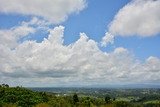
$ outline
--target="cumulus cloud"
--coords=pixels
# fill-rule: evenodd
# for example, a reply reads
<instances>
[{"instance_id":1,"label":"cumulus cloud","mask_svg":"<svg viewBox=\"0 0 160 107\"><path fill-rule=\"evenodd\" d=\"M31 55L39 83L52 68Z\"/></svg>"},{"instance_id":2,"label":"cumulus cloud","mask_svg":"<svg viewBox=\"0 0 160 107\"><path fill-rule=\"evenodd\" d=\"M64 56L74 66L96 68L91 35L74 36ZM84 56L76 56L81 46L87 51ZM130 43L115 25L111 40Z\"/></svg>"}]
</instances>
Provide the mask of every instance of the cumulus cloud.
<instances>
[{"instance_id":1,"label":"cumulus cloud","mask_svg":"<svg viewBox=\"0 0 160 107\"><path fill-rule=\"evenodd\" d=\"M103 37L101 41L101 45L102 47L106 47L109 43L113 44L114 42L114 37L111 33L107 32L106 32L104 37Z\"/></svg>"},{"instance_id":2,"label":"cumulus cloud","mask_svg":"<svg viewBox=\"0 0 160 107\"><path fill-rule=\"evenodd\" d=\"M77 85L101 84L105 85L109 83L154 83L159 83L160 77L160 69L159 65L160 63L160 59L155 57L150 57L143 63L139 61L126 49L122 47L116 48L113 52L107 53L100 50L97 42L93 40L88 38L88 36L84 33L80 33L80 38L72 44L66 45L63 44L64 28L63 26L59 26L49 30L48 29L49 33L48 38L44 38L44 40L39 43L33 40L27 40L20 44L16 45L15 49L11 49L8 45L0 44L0 50L1 54L0 55L0 79L2 82L15 83L20 84L27 85L31 83L34 84L39 84L39 82L58 85L58 84L65 85L65 84L72 85Z\"/></svg>"},{"instance_id":3,"label":"cumulus cloud","mask_svg":"<svg viewBox=\"0 0 160 107\"><path fill-rule=\"evenodd\" d=\"M36 30L32 27L26 26L27 25L22 25L20 26L14 27L8 30L6 29L0 30L0 41L1 43L0 44L5 45L8 47L14 48L14 47L18 45L18 40L23 37L27 36L28 34L36 32L34 31Z\"/></svg>"},{"instance_id":4,"label":"cumulus cloud","mask_svg":"<svg viewBox=\"0 0 160 107\"><path fill-rule=\"evenodd\" d=\"M50 23L47 21L36 18L38 17L33 17L30 21L24 22L26 21L21 22L20 24L9 29L0 29L0 44L7 47L12 48L12 49L16 47L21 41L20 39L21 39L28 36L28 35L33 34L39 30L44 30L42 31L46 30L46 31L50 29L48 26L52 23Z\"/></svg>"},{"instance_id":5,"label":"cumulus cloud","mask_svg":"<svg viewBox=\"0 0 160 107\"><path fill-rule=\"evenodd\" d=\"M119 11L116 15L113 20L110 24L109 29L110 32L115 35L126 36L131 36L136 35L140 36L145 37L153 36L159 33L160 33L160 14L158 14L160 10L160 0L133 0L121 9Z\"/></svg>"},{"instance_id":6,"label":"cumulus cloud","mask_svg":"<svg viewBox=\"0 0 160 107\"><path fill-rule=\"evenodd\" d=\"M82 10L86 7L86 1L84 0L26 0L0 0L0 12L8 14L9 13L13 13L25 15L30 15L37 16L45 18L45 19L50 21L55 24L60 23L66 20L69 15L73 13L77 13Z\"/></svg>"},{"instance_id":7,"label":"cumulus cloud","mask_svg":"<svg viewBox=\"0 0 160 107\"><path fill-rule=\"evenodd\" d=\"M115 54L128 53L128 50L122 47L119 47L115 49L114 52Z\"/></svg>"}]
</instances>

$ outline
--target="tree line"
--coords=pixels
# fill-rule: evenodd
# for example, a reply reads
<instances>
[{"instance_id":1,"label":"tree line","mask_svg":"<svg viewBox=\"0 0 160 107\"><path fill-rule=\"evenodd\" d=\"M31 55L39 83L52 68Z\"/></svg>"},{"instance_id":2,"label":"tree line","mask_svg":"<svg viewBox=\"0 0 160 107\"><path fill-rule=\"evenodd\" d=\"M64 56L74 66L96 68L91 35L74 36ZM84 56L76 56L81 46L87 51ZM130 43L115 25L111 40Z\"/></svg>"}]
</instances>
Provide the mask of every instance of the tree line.
<instances>
[{"instance_id":1,"label":"tree line","mask_svg":"<svg viewBox=\"0 0 160 107\"><path fill-rule=\"evenodd\" d=\"M125 101L117 101L116 98L112 98L108 95L107 95L103 98L97 98L90 96L78 96L78 94L76 93L71 94L73 95L65 96L57 96L53 93L39 92L30 90L26 88L20 87L9 87L9 85L7 84L1 84L0 87L0 107L160 107L160 101L156 103L150 102L144 104L138 103L129 102Z\"/></svg>"}]
</instances>

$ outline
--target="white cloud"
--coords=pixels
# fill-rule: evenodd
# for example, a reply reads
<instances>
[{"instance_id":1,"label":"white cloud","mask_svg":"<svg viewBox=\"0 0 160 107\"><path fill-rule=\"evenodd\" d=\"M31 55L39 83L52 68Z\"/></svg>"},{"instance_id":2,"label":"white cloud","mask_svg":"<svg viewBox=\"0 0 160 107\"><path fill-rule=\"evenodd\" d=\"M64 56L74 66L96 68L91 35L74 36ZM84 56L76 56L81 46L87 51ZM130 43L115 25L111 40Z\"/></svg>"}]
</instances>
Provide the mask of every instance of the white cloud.
<instances>
[{"instance_id":1,"label":"white cloud","mask_svg":"<svg viewBox=\"0 0 160 107\"><path fill-rule=\"evenodd\" d=\"M115 54L128 53L128 50L122 47L119 47L115 49L114 52Z\"/></svg>"},{"instance_id":2,"label":"white cloud","mask_svg":"<svg viewBox=\"0 0 160 107\"><path fill-rule=\"evenodd\" d=\"M64 34L64 27L62 26L55 27L54 29L50 29L49 25L59 23L65 21L68 16L73 13L78 12L85 8L85 0L39 0L27 0L29 1L21 0L0 0L0 12L7 13L14 13L28 15L39 16L44 18L46 20L41 20L36 17L32 18L32 20L28 22L23 22L18 26L13 27L9 29L1 29L0 32L0 82L30 86L34 84L41 85L38 83L42 82L43 84L47 83L49 85L66 85L93 85L95 84L104 85L112 83L118 83L122 84L129 83L159 83L160 79L160 59L152 56L147 59L143 62L141 62L137 59L126 49L122 47L117 47L114 51L109 53L101 51L98 46L97 42L91 39L84 33L80 33L80 38L72 44L66 45L63 44L64 40L63 38ZM135 0L128 4L120 10L111 24L109 30L102 39L100 43L102 47L106 47L109 43L113 44L114 38L113 34L124 36L134 35L136 34L142 36L150 36L159 33L160 23L160 17L158 13L159 9L159 1L145 0L141 1L139 0ZM48 32L48 36L41 42L37 42L33 40L26 40L19 42L20 39L24 37L28 37L29 34L33 34L39 30L42 30Z\"/></svg>"},{"instance_id":3,"label":"white cloud","mask_svg":"<svg viewBox=\"0 0 160 107\"><path fill-rule=\"evenodd\" d=\"M33 17L30 21L26 22L24 21L22 22L18 25L9 29L0 29L0 45L2 45L13 49L19 45L17 44L21 44L19 42L23 41L21 40L20 39L27 37L29 36L27 35L33 34L39 30L47 31L51 28L47 27L52 23L50 23L47 21L36 18L38 17Z\"/></svg>"},{"instance_id":4,"label":"white cloud","mask_svg":"<svg viewBox=\"0 0 160 107\"><path fill-rule=\"evenodd\" d=\"M34 33L35 31L36 30L32 27L24 25L22 25L20 26L14 27L8 30L6 29L7 30L2 29L4 30L0 30L0 44L5 45L8 47L14 48L15 47L19 44L17 43L19 39L26 36L31 33Z\"/></svg>"},{"instance_id":5,"label":"white cloud","mask_svg":"<svg viewBox=\"0 0 160 107\"><path fill-rule=\"evenodd\" d=\"M58 26L60 27L55 27L54 30L50 30L50 33L48 39L52 44L63 44L63 37L64 27L62 26ZM53 35L54 35L54 36L53 37Z\"/></svg>"},{"instance_id":6,"label":"white cloud","mask_svg":"<svg viewBox=\"0 0 160 107\"><path fill-rule=\"evenodd\" d=\"M160 0L133 0L121 9L119 11L114 18L109 27L109 31L113 34L115 35L126 36L131 36L136 35L144 37L153 36L159 33L160 33L160 13L159 15L160 9Z\"/></svg>"},{"instance_id":7,"label":"white cloud","mask_svg":"<svg viewBox=\"0 0 160 107\"><path fill-rule=\"evenodd\" d=\"M104 37L103 37L101 41L101 45L102 47L106 47L109 43L113 44L114 42L114 36L108 32L106 32Z\"/></svg>"},{"instance_id":8,"label":"white cloud","mask_svg":"<svg viewBox=\"0 0 160 107\"><path fill-rule=\"evenodd\" d=\"M45 19L50 21L55 24L60 23L66 20L69 15L73 13L77 13L82 10L86 7L86 1L84 0L0 0L0 12L5 13L15 13L25 15L30 15L39 16L45 18Z\"/></svg>"},{"instance_id":9,"label":"white cloud","mask_svg":"<svg viewBox=\"0 0 160 107\"><path fill-rule=\"evenodd\" d=\"M64 84L71 85L79 85L100 84L104 85L110 83L118 83L122 84L129 83L159 83L160 79L160 69L159 65L160 63L160 59L155 57L150 57L143 63L139 61L126 49L122 47L116 48L113 52L109 53L103 52L99 49L97 42L88 38L88 36L84 33L80 33L80 38L75 42L69 45L63 45L63 38L64 26L58 26L53 29L49 30L49 34L48 38L44 39L42 42L38 43L35 41L31 41L27 40L22 43L17 45L14 50L1 43L0 48L0 80L3 82L7 82L12 84L16 83L21 85L21 84L25 85L34 84L40 84L37 82L43 81L43 83L52 84L59 85L57 84L66 85ZM9 81L13 79L15 81Z\"/></svg>"}]
</instances>

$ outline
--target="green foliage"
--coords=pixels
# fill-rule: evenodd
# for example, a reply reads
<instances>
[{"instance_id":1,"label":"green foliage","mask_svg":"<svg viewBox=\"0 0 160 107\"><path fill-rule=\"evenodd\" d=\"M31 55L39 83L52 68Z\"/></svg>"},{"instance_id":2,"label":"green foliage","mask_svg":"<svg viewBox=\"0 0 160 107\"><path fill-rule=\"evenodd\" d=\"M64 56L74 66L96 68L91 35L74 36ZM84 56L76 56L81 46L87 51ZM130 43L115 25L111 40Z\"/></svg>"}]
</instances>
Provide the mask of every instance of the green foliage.
<instances>
[{"instance_id":1,"label":"green foliage","mask_svg":"<svg viewBox=\"0 0 160 107\"><path fill-rule=\"evenodd\" d=\"M49 105L52 107L72 107L73 105L73 101L72 96L59 96L49 95L49 99L47 103Z\"/></svg>"},{"instance_id":2,"label":"green foliage","mask_svg":"<svg viewBox=\"0 0 160 107\"><path fill-rule=\"evenodd\" d=\"M130 102L124 101L117 101L116 103L116 107L130 107L132 106L128 103Z\"/></svg>"},{"instance_id":3,"label":"green foliage","mask_svg":"<svg viewBox=\"0 0 160 107\"><path fill-rule=\"evenodd\" d=\"M156 100L154 101L149 101L144 103L144 107L160 107L160 101Z\"/></svg>"},{"instance_id":4,"label":"green foliage","mask_svg":"<svg viewBox=\"0 0 160 107\"><path fill-rule=\"evenodd\" d=\"M123 97L118 97L105 94L105 95L101 97L97 97L90 95L83 95L79 93L78 94L61 95L57 95L53 93L38 92L32 91L28 89L21 87L9 87L9 85L5 84L1 85L0 86L0 107L160 107L160 99L157 95L157 97L153 97L156 95L150 96L144 96L138 97L128 96L124 95ZM154 100L149 100L152 99Z\"/></svg>"},{"instance_id":5,"label":"green foliage","mask_svg":"<svg viewBox=\"0 0 160 107\"><path fill-rule=\"evenodd\" d=\"M39 103L47 102L47 96L44 92L43 94L41 93L32 91L25 88L19 87L10 87L10 88L5 86L5 87L3 86L1 87L0 88L0 103L1 103L0 105L3 105L11 103L13 104L17 104L19 106L25 107L29 107Z\"/></svg>"},{"instance_id":6,"label":"green foliage","mask_svg":"<svg viewBox=\"0 0 160 107\"><path fill-rule=\"evenodd\" d=\"M108 103L112 102L111 101L111 98L108 94L105 98L105 102Z\"/></svg>"},{"instance_id":7,"label":"green foliage","mask_svg":"<svg viewBox=\"0 0 160 107\"><path fill-rule=\"evenodd\" d=\"M75 105L78 101L79 103L79 100L77 94L74 94L73 97L73 102Z\"/></svg>"},{"instance_id":8,"label":"green foliage","mask_svg":"<svg viewBox=\"0 0 160 107\"><path fill-rule=\"evenodd\" d=\"M9 85L7 84L3 84L1 85L0 86L0 87L7 88L9 88Z\"/></svg>"},{"instance_id":9,"label":"green foliage","mask_svg":"<svg viewBox=\"0 0 160 107\"><path fill-rule=\"evenodd\" d=\"M10 103L8 104L4 104L3 107L17 107L17 105L15 104Z\"/></svg>"},{"instance_id":10,"label":"green foliage","mask_svg":"<svg viewBox=\"0 0 160 107\"><path fill-rule=\"evenodd\" d=\"M35 106L36 107L52 107L46 103L40 103Z\"/></svg>"}]
</instances>

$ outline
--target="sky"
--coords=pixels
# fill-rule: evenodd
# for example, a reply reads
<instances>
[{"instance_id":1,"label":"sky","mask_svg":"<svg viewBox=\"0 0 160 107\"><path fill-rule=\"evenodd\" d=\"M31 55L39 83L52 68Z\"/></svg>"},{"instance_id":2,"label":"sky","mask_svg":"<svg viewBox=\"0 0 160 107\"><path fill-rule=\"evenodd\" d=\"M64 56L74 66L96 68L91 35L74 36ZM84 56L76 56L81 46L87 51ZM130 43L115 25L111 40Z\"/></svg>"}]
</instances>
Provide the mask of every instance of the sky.
<instances>
[{"instance_id":1,"label":"sky","mask_svg":"<svg viewBox=\"0 0 160 107\"><path fill-rule=\"evenodd\" d=\"M160 83L160 14L158 14L160 10L160 0L80 0L5 0L0 0L0 84L6 83L12 86L43 87L89 86L99 86L116 85L139 84L146 84L159 85Z\"/></svg>"}]
</instances>

